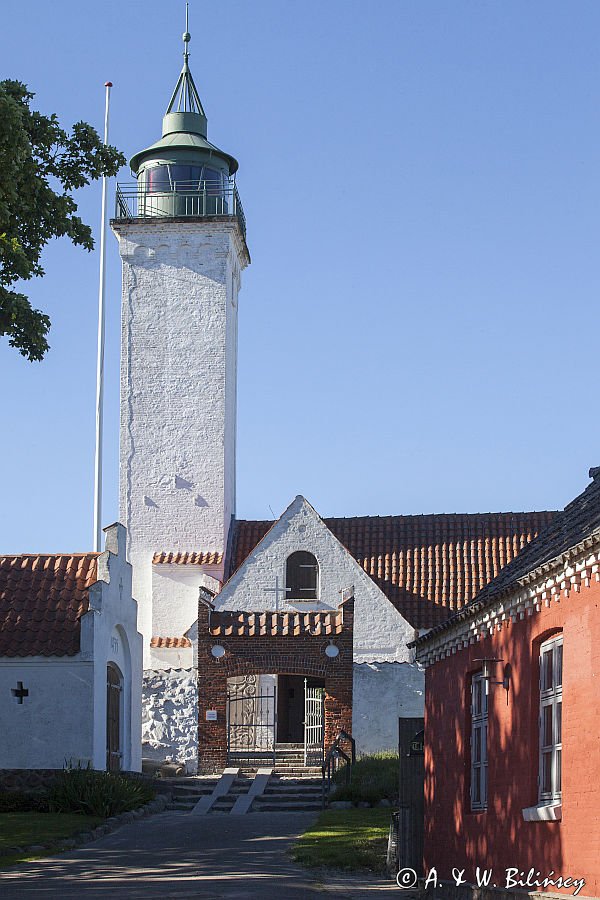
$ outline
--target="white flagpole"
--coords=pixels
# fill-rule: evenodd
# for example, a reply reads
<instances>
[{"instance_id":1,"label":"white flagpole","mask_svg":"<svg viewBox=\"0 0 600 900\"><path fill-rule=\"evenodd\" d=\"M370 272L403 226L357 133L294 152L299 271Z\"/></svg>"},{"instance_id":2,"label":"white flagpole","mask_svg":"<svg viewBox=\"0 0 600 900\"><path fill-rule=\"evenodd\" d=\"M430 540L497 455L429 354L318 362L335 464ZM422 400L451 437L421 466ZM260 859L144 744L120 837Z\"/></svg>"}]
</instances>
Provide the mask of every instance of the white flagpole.
<instances>
[{"instance_id":1,"label":"white flagpole","mask_svg":"<svg viewBox=\"0 0 600 900\"><path fill-rule=\"evenodd\" d=\"M94 498L94 548L95 552L101 552L102 526L102 455L103 421L104 367L105 319L105 284L106 262L105 249L107 225L106 217L107 197L107 177L103 175L102 184L102 199L100 249L100 271L99 294L97 362L96 409L95 475ZM108 145L109 125L110 90L112 86L112 82L105 82L105 107L104 144Z\"/></svg>"}]
</instances>

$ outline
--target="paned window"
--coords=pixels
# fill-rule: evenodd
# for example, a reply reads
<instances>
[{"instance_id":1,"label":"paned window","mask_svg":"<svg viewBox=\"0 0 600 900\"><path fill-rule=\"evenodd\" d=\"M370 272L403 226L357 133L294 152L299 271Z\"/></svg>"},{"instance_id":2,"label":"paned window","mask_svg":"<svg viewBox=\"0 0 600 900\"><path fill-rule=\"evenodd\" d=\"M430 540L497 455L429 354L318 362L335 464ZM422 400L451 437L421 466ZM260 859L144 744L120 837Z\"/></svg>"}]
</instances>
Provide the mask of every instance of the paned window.
<instances>
[{"instance_id":1,"label":"paned window","mask_svg":"<svg viewBox=\"0 0 600 900\"><path fill-rule=\"evenodd\" d=\"M539 742L540 748L539 771L539 803L550 803L561 799L562 718L563 637L559 635L543 643L540 649L540 714L539 721L540 737Z\"/></svg>"},{"instance_id":2,"label":"paned window","mask_svg":"<svg viewBox=\"0 0 600 900\"><path fill-rule=\"evenodd\" d=\"M481 672L473 676L471 686L471 807L474 811L487 808L488 758L487 748L488 744L488 681Z\"/></svg>"}]
</instances>

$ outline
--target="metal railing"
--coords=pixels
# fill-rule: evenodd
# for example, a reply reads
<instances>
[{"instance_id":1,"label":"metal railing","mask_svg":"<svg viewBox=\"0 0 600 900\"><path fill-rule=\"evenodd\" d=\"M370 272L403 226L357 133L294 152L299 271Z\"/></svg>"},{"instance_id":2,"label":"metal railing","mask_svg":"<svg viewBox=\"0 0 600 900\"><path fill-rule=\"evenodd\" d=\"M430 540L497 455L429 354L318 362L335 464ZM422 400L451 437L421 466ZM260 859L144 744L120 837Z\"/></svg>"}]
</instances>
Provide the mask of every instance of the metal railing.
<instances>
[{"instance_id":1,"label":"metal railing","mask_svg":"<svg viewBox=\"0 0 600 900\"><path fill-rule=\"evenodd\" d=\"M326 798L331 790L331 781L338 769L343 765L345 772L345 781L346 785L350 784L352 772L352 768L356 761L356 746L355 739L345 731L341 731L331 746L325 758L322 768L322 807L325 807ZM342 742L347 742L349 745L349 753L342 748Z\"/></svg>"},{"instance_id":2,"label":"metal railing","mask_svg":"<svg viewBox=\"0 0 600 900\"><path fill-rule=\"evenodd\" d=\"M135 183L117 184L115 214L115 219L194 217L224 216L237 219L245 238L246 235L246 220L237 188L232 179L227 186L219 182L204 181L196 182L174 182L170 184L148 186Z\"/></svg>"}]
</instances>

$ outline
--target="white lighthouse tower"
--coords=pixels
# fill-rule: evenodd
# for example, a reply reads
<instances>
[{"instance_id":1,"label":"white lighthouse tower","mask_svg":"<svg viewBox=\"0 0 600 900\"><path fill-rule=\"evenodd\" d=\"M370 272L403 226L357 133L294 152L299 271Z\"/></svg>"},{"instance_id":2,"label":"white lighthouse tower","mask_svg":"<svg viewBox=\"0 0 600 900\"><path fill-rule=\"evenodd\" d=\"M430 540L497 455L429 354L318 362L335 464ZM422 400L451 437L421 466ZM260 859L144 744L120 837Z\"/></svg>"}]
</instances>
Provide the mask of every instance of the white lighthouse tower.
<instances>
[{"instance_id":1,"label":"white lighthouse tower","mask_svg":"<svg viewBox=\"0 0 600 900\"><path fill-rule=\"evenodd\" d=\"M117 237L122 261L122 319L120 459L120 518L129 532L129 555L133 568L133 593L138 601L147 661L152 635L182 636L197 616L197 586L205 572L220 579L235 502L236 391L237 361L237 302L241 273L249 262L244 217L235 182L236 160L207 141L207 120L188 65L190 34L184 32L184 64L163 120L162 138L149 148L134 155L130 164L137 181L130 188L118 187L116 218L110 223ZM198 561L194 566L170 566L169 577L156 578L156 554L174 554L172 558Z\"/></svg>"}]
</instances>

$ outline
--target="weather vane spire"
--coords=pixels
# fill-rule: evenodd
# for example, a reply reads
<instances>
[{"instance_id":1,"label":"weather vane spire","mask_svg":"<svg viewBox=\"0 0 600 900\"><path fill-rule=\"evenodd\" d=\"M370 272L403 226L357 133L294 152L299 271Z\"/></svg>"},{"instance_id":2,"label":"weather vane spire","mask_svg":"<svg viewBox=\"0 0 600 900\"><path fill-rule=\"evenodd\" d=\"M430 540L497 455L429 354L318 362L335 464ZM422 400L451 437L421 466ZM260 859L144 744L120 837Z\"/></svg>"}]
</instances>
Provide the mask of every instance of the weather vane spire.
<instances>
[{"instance_id":1,"label":"weather vane spire","mask_svg":"<svg viewBox=\"0 0 600 900\"><path fill-rule=\"evenodd\" d=\"M188 64L189 52L189 44L191 36L188 30L189 24L189 3L186 2L186 29L182 36L184 44L184 64L166 111L167 115L173 112L198 113L205 119L205 114ZM204 122L204 130L207 122Z\"/></svg>"},{"instance_id":2,"label":"weather vane spire","mask_svg":"<svg viewBox=\"0 0 600 900\"><path fill-rule=\"evenodd\" d=\"M184 60L187 65L189 55L189 43L191 39L191 35L189 31L189 4L190 3L186 2L186 17L185 30L183 34L184 50Z\"/></svg>"}]
</instances>

